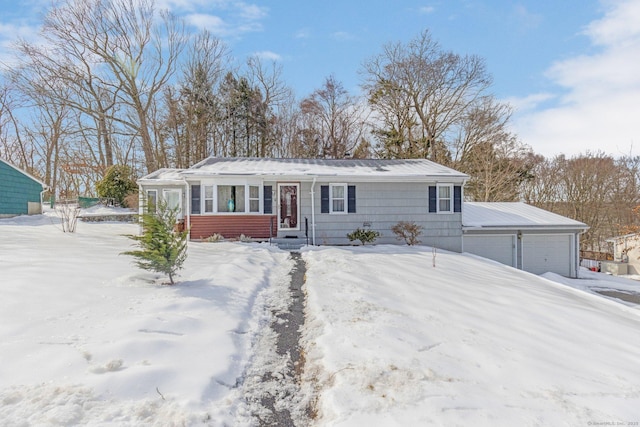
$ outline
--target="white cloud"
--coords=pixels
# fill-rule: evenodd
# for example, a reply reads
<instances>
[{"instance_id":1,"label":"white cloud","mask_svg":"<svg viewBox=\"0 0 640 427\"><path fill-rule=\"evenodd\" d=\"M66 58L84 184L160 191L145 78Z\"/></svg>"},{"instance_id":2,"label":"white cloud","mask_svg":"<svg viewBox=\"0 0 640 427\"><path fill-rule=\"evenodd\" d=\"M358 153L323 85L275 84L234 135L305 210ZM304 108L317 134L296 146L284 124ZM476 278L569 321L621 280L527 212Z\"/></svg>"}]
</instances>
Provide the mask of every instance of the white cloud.
<instances>
[{"instance_id":1,"label":"white cloud","mask_svg":"<svg viewBox=\"0 0 640 427\"><path fill-rule=\"evenodd\" d=\"M523 107L515 116L514 128L524 142L532 146L535 152L548 156L559 154L575 155L589 151L603 151L613 155L630 154L633 145L638 145L640 134L640 33L640 3L635 1L613 3L603 18L590 24L585 31L594 45L600 47L599 52L589 55L582 55L554 63L547 71L546 76L561 89L554 106L543 108L541 102L551 100L548 94L531 95L511 103L517 106L519 101Z\"/></svg>"},{"instance_id":2,"label":"white cloud","mask_svg":"<svg viewBox=\"0 0 640 427\"><path fill-rule=\"evenodd\" d=\"M263 30L261 22L268 14L268 8L240 1L228 0L161 0L161 6L170 10L180 16L184 17L187 23L197 28L210 30L214 35L221 37L236 37L249 32L255 32Z\"/></svg>"},{"instance_id":3,"label":"white cloud","mask_svg":"<svg viewBox=\"0 0 640 427\"><path fill-rule=\"evenodd\" d=\"M209 14L203 14L200 13L196 14L189 14L184 17L187 22L192 25L200 29L205 29L209 30L213 34L219 36L224 36L228 35L230 31L230 26L223 19L218 16Z\"/></svg>"},{"instance_id":4,"label":"white cloud","mask_svg":"<svg viewBox=\"0 0 640 427\"><path fill-rule=\"evenodd\" d=\"M271 51L259 51L261 52L256 52L254 55L262 59L264 59L270 61L278 61L282 60L282 56L278 54Z\"/></svg>"}]
</instances>

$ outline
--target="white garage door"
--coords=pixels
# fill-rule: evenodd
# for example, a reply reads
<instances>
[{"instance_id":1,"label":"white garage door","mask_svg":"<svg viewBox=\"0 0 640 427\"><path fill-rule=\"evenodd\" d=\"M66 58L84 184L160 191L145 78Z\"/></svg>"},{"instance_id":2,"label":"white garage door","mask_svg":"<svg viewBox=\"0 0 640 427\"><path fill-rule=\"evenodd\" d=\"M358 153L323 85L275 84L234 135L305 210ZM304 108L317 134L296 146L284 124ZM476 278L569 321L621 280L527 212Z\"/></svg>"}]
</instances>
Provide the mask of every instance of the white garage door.
<instances>
[{"instance_id":1,"label":"white garage door","mask_svg":"<svg viewBox=\"0 0 640 427\"><path fill-rule=\"evenodd\" d=\"M557 235L523 235L522 241L523 265L523 270L536 274L542 274L548 272L552 272L566 276L571 276L571 262L572 254L571 235L565 234L559 234Z\"/></svg>"},{"instance_id":2,"label":"white garage door","mask_svg":"<svg viewBox=\"0 0 640 427\"><path fill-rule=\"evenodd\" d=\"M497 261L506 265L516 267L515 258L515 235L465 235L463 242L464 246L463 251L474 254Z\"/></svg>"}]
</instances>

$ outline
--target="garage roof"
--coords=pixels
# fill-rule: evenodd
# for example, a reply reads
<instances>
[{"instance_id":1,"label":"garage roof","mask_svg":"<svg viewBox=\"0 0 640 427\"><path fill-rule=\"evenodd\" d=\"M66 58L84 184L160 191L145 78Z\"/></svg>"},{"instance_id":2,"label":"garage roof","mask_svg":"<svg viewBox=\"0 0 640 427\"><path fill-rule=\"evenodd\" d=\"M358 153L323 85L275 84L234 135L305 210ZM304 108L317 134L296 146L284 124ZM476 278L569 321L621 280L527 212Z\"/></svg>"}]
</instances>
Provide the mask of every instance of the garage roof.
<instances>
[{"instance_id":1,"label":"garage roof","mask_svg":"<svg viewBox=\"0 0 640 427\"><path fill-rule=\"evenodd\" d=\"M587 225L581 222L521 202L465 202L463 206L462 215L462 219L463 227L468 228L555 228L578 229L588 229Z\"/></svg>"}]
</instances>

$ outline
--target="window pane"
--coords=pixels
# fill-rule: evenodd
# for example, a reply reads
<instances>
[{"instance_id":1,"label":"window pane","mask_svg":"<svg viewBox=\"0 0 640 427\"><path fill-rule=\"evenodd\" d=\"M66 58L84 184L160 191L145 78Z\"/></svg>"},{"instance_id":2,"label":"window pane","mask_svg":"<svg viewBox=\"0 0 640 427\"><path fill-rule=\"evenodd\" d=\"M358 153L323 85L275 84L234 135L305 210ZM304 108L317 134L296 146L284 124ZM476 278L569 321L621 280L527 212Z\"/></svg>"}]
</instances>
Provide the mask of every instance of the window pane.
<instances>
[{"instance_id":1,"label":"window pane","mask_svg":"<svg viewBox=\"0 0 640 427\"><path fill-rule=\"evenodd\" d=\"M444 199L446 200L439 200L439 211L442 212L450 212L451 210L451 202L452 201Z\"/></svg>"},{"instance_id":2,"label":"window pane","mask_svg":"<svg viewBox=\"0 0 640 427\"><path fill-rule=\"evenodd\" d=\"M213 205L214 187L212 186L205 186L204 189L204 209L205 213L212 213L213 211Z\"/></svg>"},{"instance_id":3,"label":"window pane","mask_svg":"<svg viewBox=\"0 0 640 427\"><path fill-rule=\"evenodd\" d=\"M244 212L246 211L245 206L245 186L235 186L236 197L235 202L236 205L235 212Z\"/></svg>"},{"instance_id":4,"label":"window pane","mask_svg":"<svg viewBox=\"0 0 640 427\"><path fill-rule=\"evenodd\" d=\"M154 213L156 212L157 200L157 193L154 189L153 191L148 191L147 194L147 208L149 212Z\"/></svg>"},{"instance_id":5,"label":"window pane","mask_svg":"<svg viewBox=\"0 0 640 427\"><path fill-rule=\"evenodd\" d=\"M250 199L259 199L259 187L257 186L250 186Z\"/></svg>"},{"instance_id":6,"label":"window pane","mask_svg":"<svg viewBox=\"0 0 640 427\"><path fill-rule=\"evenodd\" d=\"M342 199L337 199L339 200L333 200L332 202L333 206L333 212L344 212L344 200Z\"/></svg>"},{"instance_id":7,"label":"window pane","mask_svg":"<svg viewBox=\"0 0 640 427\"><path fill-rule=\"evenodd\" d=\"M164 198L168 209L175 209L179 208L180 204L180 191L171 190L169 191L164 192Z\"/></svg>"},{"instance_id":8,"label":"window pane","mask_svg":"<svg viewBox=\"0 0 640 427\"><path fill-rule=\"evenodd\" d=\"M218 212L232 212L235 208L235 203L232 198L232 186L218 186L217 188L218 204L217 208Z\"/></svg>"},{"instance_id":9,"label":"window pane","mask_svg":"<svg viewBox=\"0 0 640 427\"><path fill-rule=\"evenodd\" d=\"M451 188L449 187L439 187L439 197L448 199L451 197L450 192Z\"/></svg>"},{"instance_id":10,"label":"window pane","mask_svg":"<svg viewBox=\"0 0 640 427\"><path fill-rule=\"evenodd\" d=\"M245 186L218 186L218 212L245 212Z\"/></svg>"},{"instance_id":11,"label":"window pane","mask_svg":"<svg viewBox=\"0 0 640 427\"><path fill-rule=\"evenodd\" d=\"M259 200L250 200L250 212L259 212L260 203Z\"/></svg>"},{"instance_id":12,"label":"window pane","mask_svg":"<svg viewBox=\"0 0 640 427\"><path fill-rule=\"evenodd\" d=\"M332 187L332 195L334 199L339 198L344 198L344 187L342 186L336 186Z\"/></svg>"}]
</instances>

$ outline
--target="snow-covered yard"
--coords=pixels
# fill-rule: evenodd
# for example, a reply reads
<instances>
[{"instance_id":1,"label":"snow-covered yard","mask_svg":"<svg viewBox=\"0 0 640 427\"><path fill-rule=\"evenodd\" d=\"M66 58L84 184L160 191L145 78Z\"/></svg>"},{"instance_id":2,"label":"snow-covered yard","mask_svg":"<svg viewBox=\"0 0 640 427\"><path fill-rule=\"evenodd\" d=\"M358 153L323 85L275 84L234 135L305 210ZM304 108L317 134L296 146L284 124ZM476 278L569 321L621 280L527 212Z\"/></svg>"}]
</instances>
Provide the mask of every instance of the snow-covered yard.
<instances>
[{"instance_id":1,"label":"snow-covered yard","mask_svg":"<svg viewBox=\"0 0 640 427\"><path fill-rule=\"evenodd\" d=\"M307 264L307 323L304 332L306 366L303 391L316 394L317 425L585 425L607 422L640 423L640 312L637 307L619 303L585 291L594 288L633 289L635 282L592 273L580 282L551 276L538 277L472 256L437 252L434 268L431 248L382 246L345 248L313 248L302 251ZM76 234L62 234L55 215L0 220L0 425L253 425L250 388L259 386L260 372L278 364L268 353L273 338L263 332L271 320L271 309L287 306L288 273L292 266L288 253L260 244L218 243L190 243L188 259L177 287L164 286L156 275L135 268L130 257L118 255L133 243L122 234L136 233L137 225L113 223L79 223Z\"/></svg>"},{"instance_id":2,"label":"snow-covered yard","mask_svg":"<svg viewBox=\"0 0 640 427\"><path fill-rule=\"evenodd\" d=\"M381 246L357 248L330 248L306 251L309 314L306 333L308 380L315 381L321 393L317 406L322 423L328 425L370 426L441 425L445 426L474 425L536 426L541 425L595 425L606 422L640 423L640 312L634 308L523 272L469 255L437 253L434 267L431 249Z\"/></svg>"},{"instance_id":3,"label":"snow-covered yard","mask_svg":"<svg viewBox=\"0 0 640 427\"><path fill-rule=\"evenodd\" d=\"M118 254L130 248L133 242L122 235L138 232L138 225L113 223L79 223L76 234L62 234L56 215L0 220L0 361L0 425L163 425L250 425L252 419L237 383L251 359L250 347L258 332L269 320L264 310L266 304L280 304L287 286L290 263L288 253L250 245L193 243L178 287L160 285L164 279L133 267L132 258Z\"/></svg>"}]
</instances>

